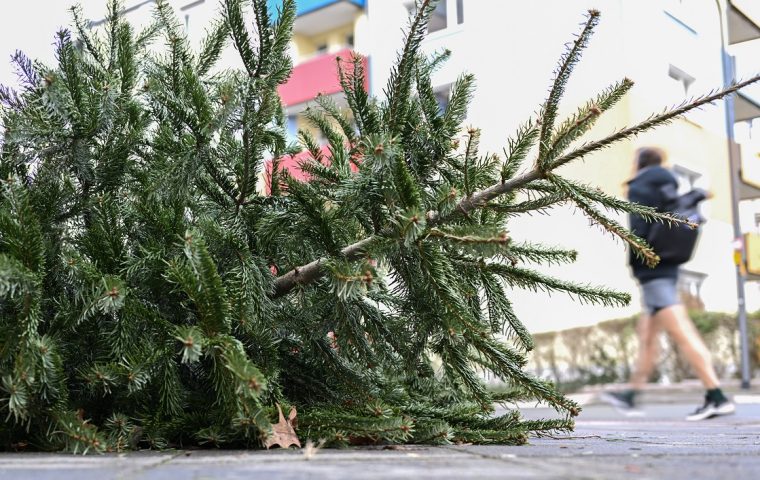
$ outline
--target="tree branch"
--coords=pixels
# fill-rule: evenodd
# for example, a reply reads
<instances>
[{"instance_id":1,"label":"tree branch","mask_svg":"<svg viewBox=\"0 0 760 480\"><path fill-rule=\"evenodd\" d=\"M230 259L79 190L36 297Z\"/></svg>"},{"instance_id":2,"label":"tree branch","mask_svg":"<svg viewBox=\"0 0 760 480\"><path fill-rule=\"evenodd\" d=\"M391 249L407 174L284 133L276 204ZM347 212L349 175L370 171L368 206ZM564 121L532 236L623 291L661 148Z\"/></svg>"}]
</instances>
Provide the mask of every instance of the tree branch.
<instances>
[{"instance_id":1,"label":"tree branch","mask_svg":"<svg viewBox=\"0 0 760 480\"><path fill-rule=\"evenodd\" d=\"M552 170L571 161L582 157L590 153L608 146L620 140L626 139L653 128L660 125L668 123L675 118L691 110L720 99L736 91L760 80L760 74L742 82L736 83L730 87L719 91L713 94L709 94L698 98L692 101L658 115L652 117L632 127L626 128L597 141L590 142L559 158L553 162L550 168Z\"/></svg>"},{"instance_id":2,"label":"tree branch","mask_svg":"<svg viewBox=\"0 0 760 480\"><path fill-rule=\"evenodd\" d=\"M270 298L277 298L288 293L299 284L304 285L308 284L320 278L323 272L321 267L327 260L327 258L320 258L303 266L297 267L276 279L274 285ZM341 250L341 255L347 259L354 260L361 258L367 247L378 239L379 235L373 235L346 247Z\"/></svg>"},{"instance_id":3,"label":"tree branch","mask_svg":"<svg viewBox=\"0 0 760 480\"><path fill-rule=\"evenodd\" d=\"M553 170L572 161L624 139L629 138L657 126L667 123L676 117L693 109L720 99L744 87L760 80L760 74L718 92L698 98L694 101L652 117L637 125L619 131L600 140L591 142L552 162L547 171ZM545 174L536 167L528 172L465 197L458 204L448 215L442 216L436 211L429 211L426 215L428 228L447 221L457 214L467 214L471 211L483 207L490 201L504 194L524 186L530 182L542 178ZM270 298L278 298L288 293L298 285L306 285L320 278L323 273L322 266L328 258L321 258L301 267L297 267L276 279ZM367 247L379 239L382 235L373 235L341 249L342 256L350 261L361 258Z\"/></svg>"}]
</instances>

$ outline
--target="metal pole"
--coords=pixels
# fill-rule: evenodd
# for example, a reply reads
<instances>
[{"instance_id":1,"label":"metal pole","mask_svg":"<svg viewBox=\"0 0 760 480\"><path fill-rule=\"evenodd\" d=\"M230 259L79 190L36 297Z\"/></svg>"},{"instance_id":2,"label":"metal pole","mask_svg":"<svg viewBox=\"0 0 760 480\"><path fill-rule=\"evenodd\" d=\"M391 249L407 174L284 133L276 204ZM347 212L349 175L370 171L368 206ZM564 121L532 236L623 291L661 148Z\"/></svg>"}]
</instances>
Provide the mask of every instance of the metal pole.
<instances>
[{"instance_id":1,"label":"metal pole","mask_svg":"<svg viewBox=\"0 0 760 480\"><path fill-rule=\"evenodd\" d=\"M746 262L746 251L740 224L739 211L740 160L737 151L734 134L735 117L734 112L734 100L733 95L729 95L724 98L726 133L727 137L730 172L732 218L734 234L735 248L739 253L736 264L737 306L737 310L740 338L741 360L741 387L749 390L751 377L750 373L748 340L747 317L745 298L745 285L744 266ZM718 5L721 24L721 52L724 88L734 84L734 59L727 53L725 31L727 14L725 2L722 6L721 0L715 0Z\"/></svg>"}]
</instances>

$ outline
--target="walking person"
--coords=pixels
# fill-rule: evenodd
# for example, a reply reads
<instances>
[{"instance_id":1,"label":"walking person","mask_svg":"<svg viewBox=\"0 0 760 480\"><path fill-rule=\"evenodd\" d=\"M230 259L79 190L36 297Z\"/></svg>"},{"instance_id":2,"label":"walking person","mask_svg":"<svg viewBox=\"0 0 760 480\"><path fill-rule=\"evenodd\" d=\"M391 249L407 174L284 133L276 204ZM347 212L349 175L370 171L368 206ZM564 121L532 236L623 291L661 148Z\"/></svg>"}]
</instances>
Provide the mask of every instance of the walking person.
<instances>
[{"instance_id":1,"label":"walking person","mask_svg":"<svg viewBox=\"0 0 760 480\"><path fill-rule=\"evenodd\" d=\"M722 393L718 378L711 362L711 355L683 305L678 298L677 285L680 264L689 259L696 240L696 232L685 235L691 239L683 239L676 234L669 233L659 225L648 222L638 215L631 215L630 224L632 232L649 242L662 259L656 267L650 268L631 252L628 260L633 274L640 286L643 299L644 309L637 326L639 353L627 390L603 392L600 397L628 415L642 415L637 406L637 395L652 373L659 356L659 335L663 330L669 335L703 384L706 390L704 404L685 418L691 422L734 413L736 405ZM662 150L655 148L641 148L636 153L636 175L628 183L628 199L632 202L653 207L661 212L672 211L674 205L695 211L697 204L709 196L704 190L696 189L682 196L677 196L678 184L673 174L662 166L666 156ZM659 231L654 239L654 230Z\"/></svg>"}]
</instances>

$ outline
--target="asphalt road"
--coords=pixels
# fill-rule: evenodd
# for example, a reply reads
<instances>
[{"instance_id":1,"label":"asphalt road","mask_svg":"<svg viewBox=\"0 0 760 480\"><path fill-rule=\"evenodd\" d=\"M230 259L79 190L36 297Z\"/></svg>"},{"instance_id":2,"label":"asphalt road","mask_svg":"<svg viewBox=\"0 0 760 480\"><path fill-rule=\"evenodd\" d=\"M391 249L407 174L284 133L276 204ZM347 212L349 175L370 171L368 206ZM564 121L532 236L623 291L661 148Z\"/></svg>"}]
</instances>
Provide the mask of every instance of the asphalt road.
<instances>
[{"instance_id":1,"label":"asphalt road","mask_svg":"<svg viewBox=\"0 0 760 480\"><path fill-rule=\"evenodd\" d=\"M685 422L682 417L696 406L690 403L654 404L645 407L646 417L633 419L623 418L612 408L602 405L586 405L574 433L547 438L533 438L528 446L460 446L438 447L407 446L395 449L369 448L319 451L306 453L302 450L243 451L141 452L81 457L63 454L0 454L0 479L67 480L157 480L180 479L207 480L260 479L437 479L628 479L760 479L760 396L739 405L736 415L696 423ZM545 409L526 409L523 414L529 418L545 418L553 413Z\"/></svg>"}]
</instances>

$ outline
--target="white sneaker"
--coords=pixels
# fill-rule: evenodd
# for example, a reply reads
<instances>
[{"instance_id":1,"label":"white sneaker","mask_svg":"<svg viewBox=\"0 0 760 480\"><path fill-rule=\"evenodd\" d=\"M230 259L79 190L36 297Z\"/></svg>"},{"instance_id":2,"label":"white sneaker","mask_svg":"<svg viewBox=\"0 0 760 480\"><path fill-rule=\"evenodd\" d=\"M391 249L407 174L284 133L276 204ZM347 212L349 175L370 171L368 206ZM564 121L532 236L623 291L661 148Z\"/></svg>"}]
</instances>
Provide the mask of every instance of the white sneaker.
<instances>
[{"instance_id":1,"label":"white sneaker","mask_svg":"<svg viewBox=\"0 0 760 480\"><path fill-rule=\"evenodd\" d=\"M620 413L628 417L644 417L644 412L638 408L636 406L633 400L633 396L622 392L616 392L601 392L599 395L599 399L611 405Z\"/></svg>"},{"instance_id":2,"label":"white sneaker","mask_svg":"<svg viewBox=\"0 0 760 480\"><path fill-rule=\"evenodd\" d=\"M718 402L706 400L704 405L698 408L691 414L686 417L686 421L698 421L720 416L734 414L736 409L735 405L732 401L728 400L718 403Z\"/></svg>"}]
</instances>

